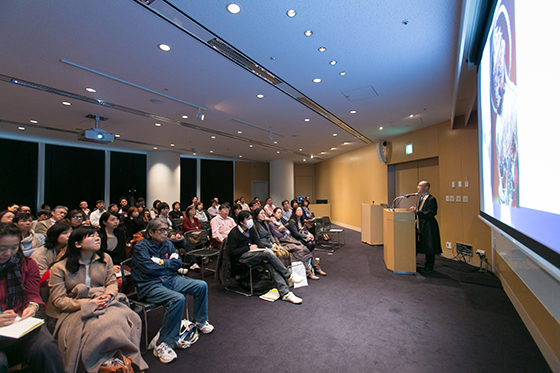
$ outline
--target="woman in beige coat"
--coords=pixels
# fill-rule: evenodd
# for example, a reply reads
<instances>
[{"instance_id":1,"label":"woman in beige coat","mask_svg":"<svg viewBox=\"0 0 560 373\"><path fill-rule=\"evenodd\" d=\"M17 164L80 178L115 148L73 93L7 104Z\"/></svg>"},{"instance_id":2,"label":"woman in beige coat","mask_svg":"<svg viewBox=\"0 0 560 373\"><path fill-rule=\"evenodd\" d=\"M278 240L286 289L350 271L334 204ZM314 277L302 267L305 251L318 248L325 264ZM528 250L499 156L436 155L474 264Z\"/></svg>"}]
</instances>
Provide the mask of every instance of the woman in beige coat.
<instances>
[{"instance_id":1,"label":"woman in beige coat","mask_svg":"<svg viewBox=\"0 0 560 373\"><path fill-rule=\"evenodd\" d=\"M111 257L100 251L100 238L95 228L86 226L76 228L70 236L66 252L62 259L52 266L49 282L50 296L47 308L47 315L57 319L54 335L58 340L58 345L63 357L65 372L76 372L81 362L87 372L98 372L101 365L114 356L117 350L129 358L141 370L149 368L139 353L139 345L141 333L141 321L138 315L129 308L126 296L118 292L116 278Z\"/></svg>"}]
</instances>

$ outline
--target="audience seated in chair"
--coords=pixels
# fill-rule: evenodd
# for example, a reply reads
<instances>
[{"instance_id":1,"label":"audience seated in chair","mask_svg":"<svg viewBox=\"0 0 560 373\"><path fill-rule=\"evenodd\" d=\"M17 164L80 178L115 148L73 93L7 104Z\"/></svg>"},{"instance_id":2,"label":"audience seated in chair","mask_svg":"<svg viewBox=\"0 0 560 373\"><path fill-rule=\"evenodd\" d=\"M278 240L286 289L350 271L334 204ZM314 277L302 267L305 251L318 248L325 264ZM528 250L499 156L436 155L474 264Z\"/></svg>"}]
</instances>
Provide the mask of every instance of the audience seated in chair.
<instances>
[{"instance_id":1,"label":"audience seated in chair","mask_svg":"<svg viewBox=\"0 0 560 373\"><path fill-rule=\"evenodd\" d=\"M263 244L260 240L257 232L253 225L253 220L249 211L241 211L238 216L238 225L231 230L227 238L227 242L231 263L238 262L252 266L257 265L262 265L269 271L282 300L298 304L302 303L303 300L288 290L287 280L297 284L305 279L294 273L292 275L290 272L270 249L265 249Z\"/></svg>"},{"instance_id":2,"label":"audience seated in chair","mask_svg":"<svg viewBox=\"0 0 560 373\"><path fill-rule=\"evenodd\" d=\"M281 221L284 226L287 226L290 218L292 214L292 208L290 207L290 203L288 200L284 200L283 202L282 200L282 212Z\"/></svg>"},{"instance_id":3,"label":"audience seated in chair","mask_svg":"<svg viewBox=\"0 0 560 373\"><path fill-rule=\"evenodd\" d=\"M22 237L21 244L23 252L26 257L30 257L35 250L44 245L45 239L43 235L39 234L35 234L32 229L33 217L28 213L19 213L14 217L13 222L18 228L20 230Z\"/></svg>"},{"instance_id":4,"label":"audience seated in chair","mask_svg":"<svg viewBox=\"0 0 560 373\"><path fill-rule=\"evenodd\" d=\"M272 216L273 212L276 207L273 203L273 201L271 197L267 197L265 201L264 211L267 217L269 218Z\"/></svg>"},{"instance_id":5,"label":"audience seated in chair","mask_svg":"<svg viewBox=\"0 0 560 373\"><path fill-rule=\"evenodd\" d=\"M31 257L38 265L41 278L41 285L45 284L50 275L50 269L53 264L62 258L66 251L69 237L72 232L72 226L67 220L61 220L53 225L47 232L44 246L39 248L34 251Z\"/></svg>"},{"instance_id":6,"label":"audience seated in chair","mask_svg":"<svg viewBox=\"0 0 560 373\"><path fill-rule=\"evenodd\" d=\"M39 283L40 277L38 267L34 260L25 257L20 247L21 235L19 229L11 224L3 223L0 227L0 246L3 250L0 254L0 288L6 290L0 292L0 327L11 325L19 315L22 319L34 316L40 308L44 308L44 304L39 294ZM60 373L64 371L61 355L56 342L47 330L45 325L35 329L19 339L0 337L0 372L6 372L10 366L25 362L30 365L33 372Z\"/></svg>"},{"instance_id":7,"label":"audience seated in chair","mask_svg":"<svg viewBox=\"0 0 560 373\"><path fill-rule=\"evenodd\" d=\"M115 267L115 273L119 273L120 269L119 264L127 258L126 247L126 239L124 231L118 227L120 222L118 214L111 212L105 212L100 219L100 227L98 231L101 243L101 251L106 253L110 256Z\"/></svg>"},{"instance_id":8,"label":"audience seated in chair","mask_svg":"<svg viewBox=\"0 0 560 373\"><path fill-rule=\"evenodd\" d=\"M172 219L182 219L184 216L182 212L181 211L181 207L180 202L176 201L171 205L171 210L169 213L169 217Z\"/></svg>"},{"instance_id":9,"label":"audience seated in chair","mask_svg":"<svg viewBox=\"0 0 560 373\"><path fill-rule=\"evenodd\" d=\"M94 227L99 227L99 220L101 216L105 211L105 204L103 200L97 200L96 203L96 210L93 211L90 215L90 224Z\"/></svg>"},{"instance_id":10,"label":"audience seated in chair","mask_svg":"<svg viewBox=\"0 0 560 373\"><path fill-rule=\"evenodd\" d=\"M213 245L214 247L219 248L223 240L227 238L230 231L236 224L232 218L228 216L230 208L228 204L224 204L220 206L218 215L213 219L212 218L210 222L212 230L212 236L214 240Z\"/></svg>"},{"instance_id":11,"label":"audience seated in chair","mask_svg":"<svg viewBox=\"0 0 560 373\"><path fill-rule=\"evenodd\" d=\"M311 212L308 206L309 206L309 201L306 197L302 202L301 204L303 215L302 215L304 223L311 234L315 235L315 218Z\"/></svg>"},{"instance_id":12,"label":"audience seated in chair","mask_svg":"<svg viewBox=\"0 0 560 373\"><path fill-rule=\"evenodd\" d=\"M0 223L4 223L11 224L13 221L14 216L15 218L15 214L8 210L3 210L5 211L0 212Z\"/></svg>"},{"instance_id":13,"label":"audience seated in chair","mask_svg":"<svg viewBox=\"0 0 560 373\"><path fill-rule=\"evenodd\" d=\"M298 207L293 208L291 217L288 223L288 228L292 236L303 244L312 252L316 245L315 239L313 235L308 230L305 225L303 218L303 211L301 207L297 206Z\"/></svg>"},{"instance_id":14,"label":"audience seated in chair","mask_svg":"<svg viewBox=\"0 0 560 373\"><path fill-rule=\"evenodd\" d=\"M199 221L200 222L208 222L209 220L206 214L203 209L204 207L202 202L197 202L195 206L196 210L196 212L195 216Z\"/></svg>"},{"instance_id":15,"label":"audience seated in chair","mask_svg":"<svg viewBox=\"0 0 560 373\"><path fill-rule=\"evenodd\" d=\"M176 359L177 355L173 349L175 347L185 348L189 346L179 339L179 335L185 301L185 294L194 295L194 309L193 320L198 329L203 333L211 333L214 328L208 321L208 292L206 282L180 276L178 270L182 269L182 262L174 246L168 239L168 224L163 220L157 218L150 221L146 229L146 237L135 246L131 267L132 277L136 283L139 299L153 304L164 305L166 309L162 322L160 332L150 345L154 350L154 355L159 358L162 363L168 363Z\"/></svg>"},{"instance_id":16,"label":"audience seated in chair","mask_svg":"<svg viewBox=\"0 0 560 373\"><path fill-rule=\"evenodd\" d=\"M36 225L35 234L41 234L45 236L48 229L55 223L60 220L64 219L68 211L67 207L58 205L51 212L51 217L47 220L39 221Z\"/></svg>"},{"instance_id":17,"label":"audience seated in chair","mask_svg":"<svg viewBox=\"0 0 560 373\"><path fill-rule=\"evenodd\" d=\"M326 277L326 273L322 270L317 262L308 248L299 241L293 237L291 235L290 231L281 223L282 209L276 208L274 211L273 216L268 223L268 225L272 234L291 255L294 261L299 261L303 262L306 270L307 277L317 280L319 278L311 272L310 264L315 273Z\"/></svg>"},{"instance_id":18,"label":"audience seated in chair","mask_svg":"<svg viewBox=\"0 0 560 373\"><path fill-rule=\"evenodd\" d=\"M144 222L144 220L139 214L138 207L130 207L127 212L127 216L124 222L125 230L127 241L130 241L135 234L145 229L147 222Z\"/></svg>"},{"instance_id":19,"label":"audience seated in chair","mask_svg":"<svg viewBox=\"0 0 560 373\"><path fill-rule=\"evenodd\" d=\"M185 216L182 220L181 234L185 234L183 233L193 230L197 230L201 229L199 221L195 216L196 214L196 210L194 206L190 205L191 206L188 206L185 212L186 218Z\"/></svg>"},{"instance_id":20,"label":"audience seated in chair","mask_svg":"<svg viewBox=\"0 0 560 373\"><path fill-rule=\"evenodd\" d=\"M83 226L74 230L70 236L67 250L61 261L54 264L51 269L51 276L49 280L50 296L47 308L47 316L57 319L54 335L58 340L59 348L63 356L64 372L75 372L82 363L87 372L97 372L102 364L113 357L117 351L130 358L139 369L149 368L140 354L139 347L141 335L141 318L128 307L128 301L125 295L117 292L117 281L110 256L100 251L101 240L95 227Z\"/></svg>"},{"instance_id":21,"label":"audience seated in chair","mask_svg":"<svg viewBox=\"0 0 560 373\"><path fill-rule=\"evenodd\" d=\"M84 225L85 217L81 209L73 209L75 210L70 210L66 217L66 221L67 219L71 224L73 228L76 228L80 226Z\"/></svg>"},{"instance_id":22,"label":"audience seated in chair","mask_svg":"<svg viewBox=\"0 0 560 373\"><path fill-rule=\"evenodd\" d=\"M219 214L218 203L215 199L212 199L210 202L210 206L207 210L208 219L211 220Z\"/></svg>"}]
</instances>

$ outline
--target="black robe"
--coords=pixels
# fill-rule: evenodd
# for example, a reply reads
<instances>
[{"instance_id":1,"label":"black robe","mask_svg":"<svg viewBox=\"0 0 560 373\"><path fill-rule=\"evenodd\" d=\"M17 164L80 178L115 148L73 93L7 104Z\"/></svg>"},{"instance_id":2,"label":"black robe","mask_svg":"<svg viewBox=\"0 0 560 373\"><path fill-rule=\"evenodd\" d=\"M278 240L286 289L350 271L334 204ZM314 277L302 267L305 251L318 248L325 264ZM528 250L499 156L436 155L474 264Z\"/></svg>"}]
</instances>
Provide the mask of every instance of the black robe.
<instances>
[{"instance_id":1,"label":"black robe","mask_svg":"<svg viewBox=\"0 0 560 373\"><path fill-rule=\"evenodd\" d=\"M417 209L417 217L419 225L417 232L417 253L430 254L438 254L442 253L441 241L438 223L435 217L437 214L437 199L431 195L428 195L421 209Z\"/></svg>"}]
</instances>

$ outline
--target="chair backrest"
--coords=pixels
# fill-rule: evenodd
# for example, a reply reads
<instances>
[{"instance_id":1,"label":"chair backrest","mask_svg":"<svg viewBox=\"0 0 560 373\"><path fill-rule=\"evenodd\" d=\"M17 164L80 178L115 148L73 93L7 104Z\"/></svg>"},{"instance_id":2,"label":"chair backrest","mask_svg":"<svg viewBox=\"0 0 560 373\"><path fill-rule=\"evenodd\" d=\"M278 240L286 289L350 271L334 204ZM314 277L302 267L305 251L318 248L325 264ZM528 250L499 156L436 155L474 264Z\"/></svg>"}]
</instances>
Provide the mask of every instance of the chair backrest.
<instances>
[{"instance_id":1,"label":"chair backrest","mask_svg":"<svg viewBox=\"0 0 560 373\"><path fill-rule=\"evenodd\" d=\"M221 243L220 250L218 256L218 262L216 268L216 279L218 280L227 287L231 281L231 259L229 255L229 252L227 244L227 238Z\"/></svg>"},{"instance_id":2,"label":"chair backrest","mask_svg":"<svg viewBox=\"0 0 560 373\"><path fill-rule=\"evenodd\" d=\"M173 218L172 221L172 225L174 230L178 233L181 231L182 223L182 218Z\"/></svg>"},{"instance_id":3,"label":"chair backrest","mask_svg":"<svg viewBox=\"0 0 560 373\"><path fill-rule=\"evenodd\" d=\"M324 227L326 229L331 229L331 222L329 217L327 216L325 216L321 219L323 219Z\"/></svg>"}]
</instances>

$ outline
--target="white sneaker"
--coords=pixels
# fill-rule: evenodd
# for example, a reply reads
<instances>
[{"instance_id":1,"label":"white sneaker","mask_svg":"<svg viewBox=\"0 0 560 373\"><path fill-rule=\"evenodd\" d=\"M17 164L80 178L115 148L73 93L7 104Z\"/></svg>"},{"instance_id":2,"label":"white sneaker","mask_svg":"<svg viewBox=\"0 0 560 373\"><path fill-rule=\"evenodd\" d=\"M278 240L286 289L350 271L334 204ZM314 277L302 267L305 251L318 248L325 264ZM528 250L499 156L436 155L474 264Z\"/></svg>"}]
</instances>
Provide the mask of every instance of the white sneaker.
<instances>
[{"instance_id":1,"label":"white sneaker","mask_svg":"<svg viewBox=\"0 0 560 373\"><path fill-rule=\"evenodd\" d=\"M160 361L161 362L165 364L171 362L177 358L177 355L174 350L170 347L164 342L162 342L159 346L155 347L153 351L154 356L158 357Z\"/></svg>"},{"instance_id":2,"label":"white sneaker","mask_svg":"<svg viewBox=\"0 0 560 373\"><path fill-rule=\"evenodd\" d=\"M302 303L302 299L298 297L294 294L291 292L288 293L282 297L283 302L284 301L287 301L296 304L300 304Z\"/></svg>"},{"instance_id":3,"label":"white sneaker","mask_svg":"<svg viewBox=\"0 0 560 373\"><path fill-rule=\"evenodd\" d=\"M196 270L200 269L200 266L196 263L194 264L190 267L190 270Z\"/></svg>"},{"instance_id":4,"label":"white sneaker","mask_svg":"<svg viewBox=\"0 0 560 373\"><path fill-rule=\"evenodd\" d=\"M204 324L198 323L195 324L197 328L200 332L204 334L208 334L212 332L214 330L214 326L212 326L207 320Z\"/></svg>"},{"instance_id":5,"label":"white sneaker","mask_svg":"<svg viewBox=\"0 0 560 373\"><path fill-rule=\"evenodd\" d=\"M295 273L292 273L288 279L288 281L292 282L293 283L299 283L303 281L304 279L304 278L300 276Z\"/></svg>"},{"instance_id":6,"label":"white sneaker","mask_svg":"<svg viewBox=\"0 0 560 373\"><path fill-rule=\"evenodd\" d=\"M160 331L158 331L154 338L153 338L148 346L148 349L154 349L156 348L158 339L159 339Z\"/></svg>"}]
</instances>

